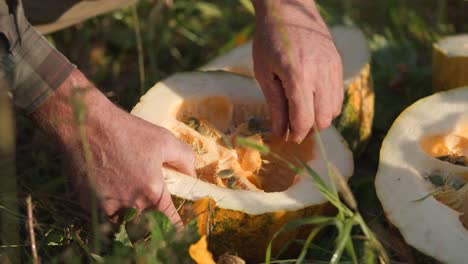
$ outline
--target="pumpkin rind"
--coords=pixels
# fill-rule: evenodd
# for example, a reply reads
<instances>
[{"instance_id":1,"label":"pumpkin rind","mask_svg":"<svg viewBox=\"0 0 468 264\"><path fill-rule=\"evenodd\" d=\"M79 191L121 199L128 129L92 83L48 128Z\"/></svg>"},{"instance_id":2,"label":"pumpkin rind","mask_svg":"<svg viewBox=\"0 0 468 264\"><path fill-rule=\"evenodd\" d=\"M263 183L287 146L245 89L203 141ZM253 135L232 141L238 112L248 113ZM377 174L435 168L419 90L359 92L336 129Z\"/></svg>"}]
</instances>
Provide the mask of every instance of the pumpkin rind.
<instances>
[{"instance_id":1,"label":"pumpkin rind","mask_svg":"<svg viewBox=\"0 0 468 264\"><path fill-rule=\"evenodd\" d=\"M345 84L345 94L342 112L333 122L334 124L346 140L356 156L360 156L364 151L371 136L374 113L374 104L375 96L373 88L373 81L370 72L370 67L367 63L356 78L346 83Z\"/></svg>"},{"instance_id":2,"label":"pumpkin rind","mask_svg":"<svg viewBox=\"0 0 468 264\"><path fill-rule=\"evenodd\" d=\"M448 37L442 39L433 45L432 69L433 87L434 91L443 91L468 85L468 34L461 34Z\"/></svg>"},{"instance_id":3,"label":"pumpkin rind","mask_svg":"<svg viewBox=\"0 0 468 264\"><path fill-rule=\"evenodd\" d=\"M206 198L193 202L174 197L176 207L180 208L179 212L185 224L196 218L197 218L200 235L207 235L210 253L211 251L216 258L226 253L234 253L238 254L249 263L258 263L263 261L265 257L265 251L275 232L280 229L283 225L292 220L304 217L316 215L329 215L335 212L334 208L330 204L326 203L310 207L296 211L280 211L255 215L250 215L237 211L216 207L216 202L211 199ZM275 239L272 248L273 252L278 252L289 241L293 240L298 236L299 230L282 233Z\"/></svg>"}]
</instances>

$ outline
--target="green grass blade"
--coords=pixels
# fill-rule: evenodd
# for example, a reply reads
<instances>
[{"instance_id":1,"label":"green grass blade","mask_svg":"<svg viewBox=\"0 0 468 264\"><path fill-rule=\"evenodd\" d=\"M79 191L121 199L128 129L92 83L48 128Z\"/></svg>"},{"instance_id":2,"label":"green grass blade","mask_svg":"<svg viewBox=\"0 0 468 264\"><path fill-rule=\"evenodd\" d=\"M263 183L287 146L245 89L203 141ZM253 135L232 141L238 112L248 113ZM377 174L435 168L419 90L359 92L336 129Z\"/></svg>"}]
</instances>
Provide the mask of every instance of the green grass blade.
<instances>
[{"instance_id":1,"label":"green grass blade","mask_svg":"<svg viewBox=\"0 0 468 264\"><path fill-rule=\"evenodd\" d=\"M297 242L297 240L288 240L290 241L286 241L284 245L283 244L280 250L279 249L276 255L279 256L281 256L289 247L292 243Z\"/></svg>"},{"instance_id":2,"label":"green grass blade","mask_svg":"<svg viewBox=\"0 0 468 264\"><path fill-rule=\"evenodd\" d=\"M266 154L270 153L270 149L267 146L258 144L255 142L246 138L240 137L238 137L236 141L239 145L255 149L262 153L262 154Z\"/></svg>"},{"instance_id":3,"label":"green grass blade","mask_svg":"<svg viewBox=\"0 0 468 264\"><path fill-rule=\"evenodd\" d=\"M138 68L139 72L140 90L140 95L143 95L145 91L145 70L144 53L142 36L141 32L140 23L137 7L137 4L134 4L131 8L132 11L133 25L136 41L137 52L138 56Z\"/></svg>"},{"instance_id":4,"label":"green grass blade","mask_svg":"<svg viewBox=\"0 0 468 264\"><path fill-rule=\"evenodd\" d=\"M309 175L313 177L314 180L318 189L326 199L336 207L340 213L338 218L340 219L344 219L342 215L351 216L353 215L353 212L343 204L339 198L338 194L333 192L329 188L328 186L318 174L309 166L305 163L299 160L298 161L308 173Z\"/></svg>"},{"instance_id":5,"label":"green grass blade","mask_svg":"<svg viewBox=\"0 0 468 264\"><path fill-rule=\"evenodd\" d=\"M342 175L334 165L335 164L329 163L328 166L328 170L330 178L334 181L335 185L336 185L341 196L346 203L351 209L356 210L357 210L357 203L351 190L347 182Z\"/></svg>"},{"instance_id":6,"label":"green grass blade","mask_svg":"<svg viewBox=\"0 0 468 264\"><path fill-rule=\"evenodd\" d=\"M88 246L85 244L77 234L75 234L73 235L74 239L83 251L88 255L90 259L92 259L98 263L104 263L104 259L99 255L95 253L92 253Z\"/></svg>"},{"instance_id":7,"label":"green grass blade","mask_svg":"<svg viewBox=\"0 0 468 264\"><path fill-rule=\"evenodd\" d=\"M275 264L288 263L292 263L296 262L296 259L287 259L285 260L275 260L270 262L270 264ZM262 264L266 264L264 263L259 263Z\"/></svg>"},{"instance_id":8,"label":"green grass blade","mask_svg":"<svg viewBox=\"0 0 468 264\"><path fill-rule=\"evenodd\" d=\"M381 263L390 263L389 257L388 256L382 244L378 240L370 229L366 224L364 220L359 213L356 216L356 220L360 226L362 231L368 240L368 241L372 247L378 254Z\"/></svg>"},{"instance_id":9,"label":"green grass blade","mask_svg":"<svg viewBox=\"0 0 468 264\"><path fill-rule=\"evenodd\" d=\"M370 244L369 242L365 242L364 249L363 263L368 264L375 264L376 262L376 256L374 250Z\"/></svg>"},{"instance_id":10,"label":"green grass blade","mask_svg":"<svg viewBox=\"0 0 468 264\"><path fill-rule=\"evenodd\" d=\"M330 264L338 264L340 261L343 252L347 244L350 239L350 235L352 228L355 224L356 223L354 219L350 219L345 222L343 226L339 231L340 231L339 235L337 239L337 245L334 253L330 261Z\"/></svg>"},{"instance_id":11,"label":"green grass blade","mask_svg":"<svg viewBox=\"0 0 468 264\"><path fill-rule=\"evenodd\" d=\"M322 139L321 141L320 133L317 127L315 126L313 126L314 130L314 135L317 142L318 142L320 151L323 159L328 169L329 167L329 162L327 156L328 158ZM333 193L337 194L337 190L334 182L333 179L330 178L331 183L331 189L333 192ZM330 175L328 176L330 177Z\"/></svg>"},{"instance_id":12,"label":"green grass blade","mask_svg":"<svg viewBox=\"0 0 468 264\"><path fill-rule=\"evenodd\" d=\"M303 262L305 258L308 251L310 245L313 240L317 235L326 225L325 223L314 228L309 234L305 242L298 258L296 262L296 264L299 264Z\"/></svg>"},{"instance_id":13,"label":"green grass blade","mask_svg":"<svg viewBox=\"0 0 468 264\"><path fill-rule=\"evenodd\" d=\"M346 248L345 246L346 251L352 259L352 260L354 264L358 264L358 260L354 245L352 239L348 239L348 240L346 244Z\"/></svg>"},{"instance_id":14,"label":"green grass blade","mask_svg":"<svg viewBox=\"0 0 468 264\"><path fill-rule=\"evenodd\" d=\"M318 260L310 260L310 263L308 260L307 264L329 264L329 262L328 261ZM350 261L340 261L340 264L354 264Z\"/></svg>"},{"instance_id":15,"label":"green grass blade","mask_svg":"<svg viewBox=\"0 0 468 264\"><path fill-rule=\"evenodd\" d=\"M308 165L302 161L301 160L297 160L301 165L307 171L310 176L312 176L316 183L323 188L330 191L329 187L317 173Z\"/></svg>"},{"instance_id":16,"label":"green grass blade","mask_svg":"<svg viewBox=\"0 0 468 264\"><path fill-rule=\"evenodd\" d=\"M239 0L241 4L247 11L253 15L255 14L254 8L252 2L249 0Z\"/></svg>"},{"instance_id":17,"label":"green grass blade","mask_svg":"<svg viewBox=\"0 0 468 264\"><path fill-rule=\"evenodd\" d=\"M265 263L269 264L270 262L271 264L271 250L274 239L280 234L284 232L296 229L299 227L306 225L322 225L326 224L328 225L333 224L336 222L335 218L331 217L314 216L314 217L305 218L299 219L294 220L289 222L283 226L275 233L270 241L266 250L265 257Z\"/></svg>"},{"instance_id":18,"label":"green grass blade","mask_svg":"<svg viewBox=\"0 0 468 264\"><path fill-rule=\"evenodd\" d=\"M320 176L309 166L305 163L299 160L298 161L301 165L314 180L316 186L322 195L328 200L338 207L339 205L339 197L330 191L330 190L326 184Z\"/></svg>"},{"instance_id":19,"label":"green grass blade","mask_svg":"<svg viewBox=\"0 0 468 264\"><path fill-rule=\"evenodd\" d=\"M103 257L97 254L93 253L90 254L93 259L98 263L105 263L105 261Z\"/></svg>"},{"instance_id":20,"label":"green grass blade","mask_svg":"<svg viewBox=\"0 0 468 264\"><path fill-rule=\"evenodd\" d=\"M430 197L434 196L443 191L441 190L443 189L437 189L433 191L432 191L426 195L421 198L414 200L410 201L413 202L421 202L425 200Z\"/></svg>"}]
</instances>

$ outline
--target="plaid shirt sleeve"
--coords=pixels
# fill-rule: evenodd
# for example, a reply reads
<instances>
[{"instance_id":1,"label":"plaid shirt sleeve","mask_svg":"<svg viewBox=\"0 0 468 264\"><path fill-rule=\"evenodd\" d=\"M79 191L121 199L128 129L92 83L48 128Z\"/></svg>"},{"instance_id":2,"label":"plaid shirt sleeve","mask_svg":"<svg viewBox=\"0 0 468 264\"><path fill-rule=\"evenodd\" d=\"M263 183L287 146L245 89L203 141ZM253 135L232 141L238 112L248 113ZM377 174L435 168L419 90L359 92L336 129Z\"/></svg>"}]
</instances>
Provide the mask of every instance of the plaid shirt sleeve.
<instances>
[{"instance_id":1,"label":"plaid shirt sleeve","mask_svg":"<svg viewBox=\"0 0 468 264\"><path fill-rule=\"evenodd\" d=\"M45 101L67 78L75 68L63 55L50 45L48 41L30 25L24 15L21 0L0 0L0 85L6 86L12 95L15 105L27 114L31 113Z\"/></svg>"}]
</instances>

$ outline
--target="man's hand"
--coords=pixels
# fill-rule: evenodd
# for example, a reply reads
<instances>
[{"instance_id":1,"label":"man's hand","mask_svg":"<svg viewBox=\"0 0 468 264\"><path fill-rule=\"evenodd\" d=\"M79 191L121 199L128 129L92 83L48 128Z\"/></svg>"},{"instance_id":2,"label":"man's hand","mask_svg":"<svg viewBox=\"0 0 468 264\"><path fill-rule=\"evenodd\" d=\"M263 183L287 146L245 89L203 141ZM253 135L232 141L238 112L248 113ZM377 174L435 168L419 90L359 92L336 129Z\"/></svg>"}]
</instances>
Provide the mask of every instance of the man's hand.
<instances>
[{"instance_id":1,"label":"man's hand","mask_svg":"<svg viewBox=\"0 0 468 264\"><path fill-rule=\"evenodd\" d=\"M66 152L68 164L67 170L70 174L72 184L78 192L82 204L89 209L90 186L94 186L101 207L107 216L117 219L120 209L135 207L140 211L147 209L158 210L166 214L174 224L181 226L180 218L173 204L162 174L163 165L169 166L191 176L195 176L194 164L195 160L193 153L190 147L176 139L168 130L151 124L143 120L128 114L115 106L90 83L86 79L79 71L75 70L63 85L37 110L32 114L32 118L42 127L45 132L57 139ZM86 117L80 120L81 116Z\"/></svg>"},{"instance_id":2,"label":"man's hand","mask_svg":"<svg viewBox=\"0 0 468 264\"><path fill-rule=\"evenodd\" d=\"M314 125L321 129L328 127L333 119L341 112L343 98L342 67L341 59L332 40L332 38L313 1L295 0L253 0L256 14L256 28L253 43L253 56L255 76L262 89L269 107L273 124L273 131L278 135L284 137L289 133L288 140L299 143L311 132Z\"/></svg>"}]
</instances>

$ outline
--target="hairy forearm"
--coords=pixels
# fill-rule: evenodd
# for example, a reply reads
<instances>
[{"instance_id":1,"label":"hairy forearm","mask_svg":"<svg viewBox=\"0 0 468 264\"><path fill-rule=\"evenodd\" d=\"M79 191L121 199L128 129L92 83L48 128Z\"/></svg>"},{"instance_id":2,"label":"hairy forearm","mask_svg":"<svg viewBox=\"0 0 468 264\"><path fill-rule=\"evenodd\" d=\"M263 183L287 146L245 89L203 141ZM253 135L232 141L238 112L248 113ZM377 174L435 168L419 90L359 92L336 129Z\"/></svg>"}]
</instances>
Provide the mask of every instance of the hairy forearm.
<instances>
[{"instance_id":1,"label":"hairy forearm","mask_svg":"<svg viewBox=\"0 0 468 264\"><path fill-rule=\"evenodd\" d=\"M254 7L256 13L261 14L268 13L266 12L271 12L271 9L278 12L282 13L282 11L297 10L298 14L302 11L304 15L313 15L318 14L318 10L315 4L315 1L311 0L273 0L275 1L269 0L251 0Z\"/></svg>"},{"instance_id":2,"label":"hairy forearm","mask_svg":"<svg viewBox=\"0 0 468 264\"><path fill-rule=\"evenodd\" d=\"M106 126L112 125L109 119L112 117L112 112L119 111L92 83L88 81L84 75L78 70L74 70L72 74L65 81L50 98L30 115L31 119L48 135L67 150L76 148L80 143L80 136L77 128L80 126L84 127L86 132L90 134L96 133Z\"/></svg>"}]
</instances>

